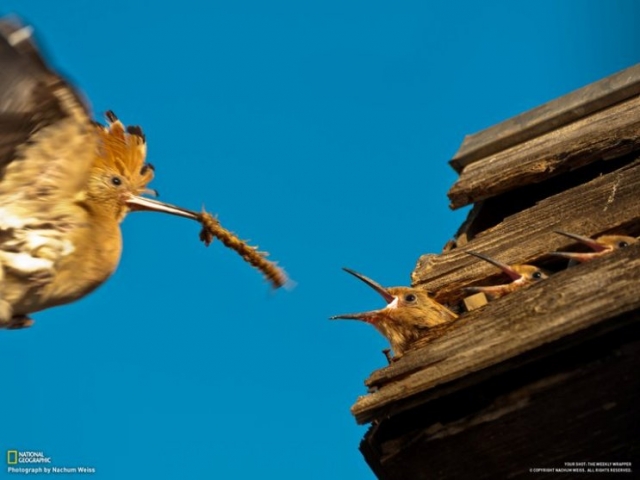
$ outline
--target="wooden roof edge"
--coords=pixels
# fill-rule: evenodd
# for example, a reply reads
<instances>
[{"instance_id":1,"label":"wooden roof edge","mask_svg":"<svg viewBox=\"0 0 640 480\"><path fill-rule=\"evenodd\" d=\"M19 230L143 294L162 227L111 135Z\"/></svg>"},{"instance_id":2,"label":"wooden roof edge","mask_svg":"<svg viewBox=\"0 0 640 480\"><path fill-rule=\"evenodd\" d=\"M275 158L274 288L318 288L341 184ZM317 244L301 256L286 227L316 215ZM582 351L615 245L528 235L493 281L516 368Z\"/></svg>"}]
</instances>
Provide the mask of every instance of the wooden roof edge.
<instances>
[{"instance_id":1,"label":"wooden roof edge","mask_svg":"<svg viewBox=\"0 0 640 480\"><path fill-rule=\"evenodd\" d=\"M418 341L416 347L390 366L374 372L366 382L372 392L358 398L351 410L358 423L366 423L386 415L399 402L406 402L433 389L476 373L629 312L640 310L640 298L637 294L637 285L640 280L640 244L636 244L591 262L579 265L558 273L546 280L491 303L482 309L467 314L450 324L451 328L446 334L424 345Z\"/></svg>"},{"instance_id":2,"label":"wooden roof edge","mask_svg":"<svg viewBox=\"0 0 640 480\"><path fill-rule=\"evenodd\" d=\"M603 160L608 161L623 157L640 150L640 95L631 98L599 111L539 136L478 160L465 168L447 194L450 200L450 207L454 209L533 184L539 184L552 178Z\"/></svg>"},{"instance_id":3,"label":"wooden roof edge","mask_svg":"<svg viewBox=\"0 0 640 480\"><path fill-rule=\"evenodd\" d=\"M465 136L462 145L449 163L459 173L468 165L478 160L538 136L632 97L640 93L640 63L565 95L479 132Z\"/></svg>"},{"instance_id":4,"label":"wooden roof edge","mask_svg":"<svg viewBox=\"0 0 640 480\"><path fill-rule=\"evenodd\" d=\"M590 327L543 346L483 369L405 398L359 415L354 415L359 425L374 421L373 426L381 425L375 420L383 420L406 412L465 389L472 388L510 373L530 364L548 361L549 358L555 358L556 354L566 354L578 348L582 349L584 344L591 344L605 336L620 335L625 335L632 331L640 330L640 309L635 309L615 316Z\"/></svg>"},{"instance_id":5,"label":"wooden roof edge","mask_svg":"<svg viewBox=\"0 0 640 480\"><path fill-rule=\"evenodd\" d=\"M549 252L566 248L572 244L568 239L554 232L558 229L589 236L612 232L638 235L640 224L640 157L620 168L538 201L534 206L506 217L503 221L476 235L463 246L438 254L427 254L420 257L411 276L412 284L434 292L437 300L445 300L452 293L484 276L488 276L495 268L486 262L480 261L464 252L471 250L485 254L507 263L535 263ZM625 227L624 231L618 230L621 225Z\"/></svg>"}]
</instances>

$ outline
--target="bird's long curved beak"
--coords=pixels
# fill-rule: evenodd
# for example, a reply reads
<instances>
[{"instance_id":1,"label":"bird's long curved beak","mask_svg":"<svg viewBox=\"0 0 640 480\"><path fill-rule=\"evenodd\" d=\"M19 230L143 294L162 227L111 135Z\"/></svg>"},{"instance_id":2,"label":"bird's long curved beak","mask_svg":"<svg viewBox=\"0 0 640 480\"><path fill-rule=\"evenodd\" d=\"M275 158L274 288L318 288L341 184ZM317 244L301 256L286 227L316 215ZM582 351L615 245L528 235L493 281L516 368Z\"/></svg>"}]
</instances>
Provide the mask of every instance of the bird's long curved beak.
<instances>
[{"instance_id":1,"label":"bird's long curved beak","mask_svg":"<svg viewBox=\"0 0 640 480\"><path fill-rule=\"evenodd\" d=\"M568 237L586 245L596 252L601 252L608 249L607 247L592 239L588 237L568 232L560 230L554 230L554 232L564 236ZM561 252L553 252L556 253L563 253Z\"/></svg>"},{"instance_id":2,"label":"bird's long curved beak","mask_svg":"<svg viewBox=\"0 0 640 480\"><path fill-rule=\"evenodd\" d=\"M382 296L385 301L388 305L398 300L389 291L373 280L355 271L343 266L343 270L359 279L369 286ZM372 310L364 312L344 314L337 315L330 317L331 320L342 319L348 319L368 321L372 318L379 314L381 310Z\"/></svg>"},{"instance_id":3,"label":"bird's long curved beak","mask_svg":"<svg viewBox=\"0 0 640 480\"><path fill-rule=\"evenodd\" d=\"M575 261L581 263L588 261L594 258L595 252L549 252L548 255L549 255Z\"/></svg>"},{"instance_id":4,"label":"bird's long curved beak","mask_svg":"<svg viewBox=\"0 0 640 480\"><path fill-rule=\"evenodd\" d=\"M466 253L481 259L495 266L507 275L514 281L519 280L523 276L516 271L510 266L482 254L472 251L466 251Z\"/></svg>"},{"instance_id":5,"label":"bird's long curved beak","mask_svg":"<svg viewBox=\"0 0 640 480\"><path fill-rule=\"evenodd\" d=\"M380 313L380 310L371 310L373 311L368 311L356 313L341 314L329 317L330 320L340 320L344 319L351 320L358 320L367 322L371 319L376 315Z\"/></svg>"},{"instance_id":6,"label":"bird's long curved beak","mask_svg":"<svg viewBox=\"0 0 640 480\"><path fill-rule=\"evenodd\" d=\"M131 211L151 211L160 212L183 217L189 218L197 221L199 217L196 212L169 204L147 198L134 195L131 195L125 200Z\"/></svg>"},{"instance_id":7,"label":"bird's long curved beak","mask_svg":"<svg viewBox=\"0 0 640 480\"><path fill-rule=\"evenodd\" d=\"M343 267L343 270L359 279L372 288L379 294L383 297L387 304L391 303L396 299L388 290L383 287L378 283L367 277L355 271L345 267Z\"/></svg>"}]
</instances>

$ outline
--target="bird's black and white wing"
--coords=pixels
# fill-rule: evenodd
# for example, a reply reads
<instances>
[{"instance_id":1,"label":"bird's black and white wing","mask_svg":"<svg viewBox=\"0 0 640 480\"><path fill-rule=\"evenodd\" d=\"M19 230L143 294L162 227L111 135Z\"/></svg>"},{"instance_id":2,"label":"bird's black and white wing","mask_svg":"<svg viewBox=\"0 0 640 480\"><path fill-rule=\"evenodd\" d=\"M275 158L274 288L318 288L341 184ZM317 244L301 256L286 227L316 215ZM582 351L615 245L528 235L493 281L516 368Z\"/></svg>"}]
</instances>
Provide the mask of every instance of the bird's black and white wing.
<instances>
[{"instance_id":1,"label":"bird's black and white wing","mask_svg":"<svg viewBox=\"0 0 640 480\"><path fill-rule=\"evenodd\" d=\"M95 156L98 139L87 108L75 90L59 75L48 67L35 42L31 27L23 25L15 18L2 18L0 22L0 208L32 201L50 203L75 195L86 183L91 165Z\"/></svg>"},{"instance_id":2,"label":"bird's black and white wing","mask_svg":"<svg viewBox=\"0 0 640 480\"><path fill-rule=\"evenodd\" d=\"M34 41L32 29L14 18L2 18L0 22L0 262L5 274L9 271L18 276L49 275L60 258L69 253L71 247L64 237L64 232L82 225L86 220L86 212L79 206L98 147L98 136L87 109L73 88L59 75L48 66Z\"/></svg>"}]
</instances>

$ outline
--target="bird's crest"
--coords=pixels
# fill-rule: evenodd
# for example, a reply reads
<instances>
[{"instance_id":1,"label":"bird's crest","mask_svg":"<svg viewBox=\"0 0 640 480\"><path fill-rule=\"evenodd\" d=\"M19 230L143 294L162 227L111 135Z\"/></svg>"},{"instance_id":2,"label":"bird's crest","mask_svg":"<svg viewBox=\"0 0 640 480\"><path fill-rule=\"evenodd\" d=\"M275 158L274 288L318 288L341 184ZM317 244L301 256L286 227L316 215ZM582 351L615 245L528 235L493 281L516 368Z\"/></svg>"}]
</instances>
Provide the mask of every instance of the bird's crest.
<instances>
[{"instance_id":1,"label":"bird's crest","mask_svg":"<svg viewBox=\"0 0 640 480\"><path fill-rule=\"evenodd\" d=\"M94 164L94 168L103 169L115 169L130 182L135 194L147 193L147 185L153 178L154 174L153 167L145 162L146 154L146 140L141 128L137 126L131 126L125 127L113 112L108 111L106 115L108 126L96 125L100 139L98 155Z\"/></svg>"}]
</instances>

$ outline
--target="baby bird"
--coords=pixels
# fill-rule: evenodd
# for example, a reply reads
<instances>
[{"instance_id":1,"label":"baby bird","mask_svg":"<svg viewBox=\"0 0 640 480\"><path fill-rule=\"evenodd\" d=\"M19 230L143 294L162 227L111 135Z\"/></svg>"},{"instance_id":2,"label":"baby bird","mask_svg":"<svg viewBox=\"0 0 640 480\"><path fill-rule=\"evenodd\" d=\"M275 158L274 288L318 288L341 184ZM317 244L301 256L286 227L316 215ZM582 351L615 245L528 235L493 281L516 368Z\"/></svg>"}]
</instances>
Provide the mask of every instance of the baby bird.
<instances>
[{"instance_id":1,"label":"baby bird","mask_svg":"<svg viewBox=\"0 0 640 480\"><path fill-rule=\"evenodd\" d=\"M607 254L614 250L627 247L638 242L637 238L631 236L617 235L603 235L596 238L595 240L588 237L559 230L555 230L554 232L573 239L591 248L593 252L552 252L551 255L567 258L573 262L579 262L580 263L589 261Z\"/></svg>"},{"instance_id":2,"label":"baby bird","mask_svg":"<svg viewBox=\"0 0 640 480\"><path fill-rule=\"evenodd\" d=\"M363 312L338 315L331 317L332 320L339 319L350 319L359 320L373 325L390 343L396 359L403 355L412 342L420 338L425 331L435 326L450 322L458 318L456 314L444 306L429 297L426 291L417 288L403 287L395 287L385 288L371 279L348 268L344 268L344 270L364 282L380 294L387 304L385 308Z\"/></svg>"},{"instance_id":3,"label":"baby bird","mask_svg":"<svg viewBox=\"0 0 640 480\"><path fill-rule=\"evenodd\" d=\"M467 253L483 260L497 267L513 280L507 284L488 286L476 286L466 287L462 290L472 293L483 292L489 300L494 300L530 284L548 278L548 272L533 265L521 264L511 265L507 265L482 254L468 250Z\"/></svg>"}]
</instances>

